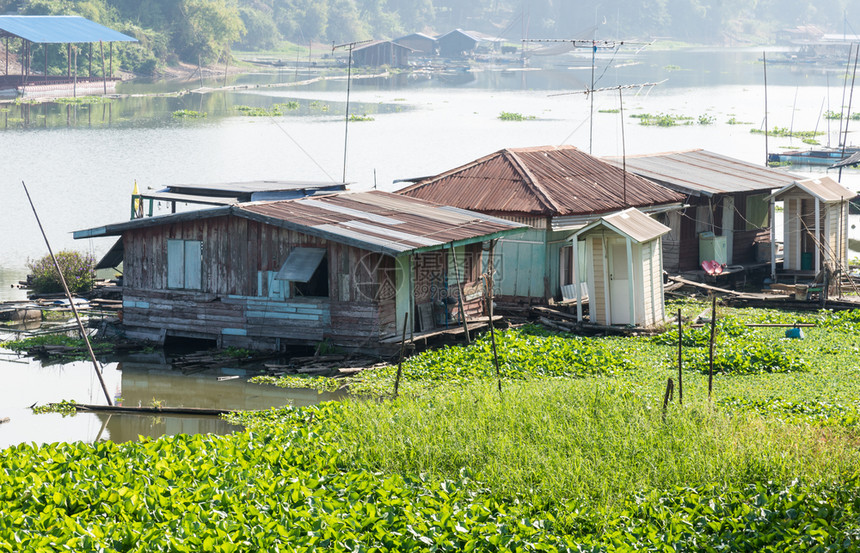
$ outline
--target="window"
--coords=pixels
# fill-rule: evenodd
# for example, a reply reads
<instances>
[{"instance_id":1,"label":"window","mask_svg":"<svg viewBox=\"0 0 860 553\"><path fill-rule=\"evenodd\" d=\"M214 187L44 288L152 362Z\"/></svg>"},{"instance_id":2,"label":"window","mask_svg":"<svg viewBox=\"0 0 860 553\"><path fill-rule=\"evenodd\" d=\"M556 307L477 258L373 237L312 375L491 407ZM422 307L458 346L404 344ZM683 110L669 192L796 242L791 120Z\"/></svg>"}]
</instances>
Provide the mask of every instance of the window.
<instances>
[{"instance_id":1,"label":"window","mask_svg":"<svg viewBox=\"0 0 860 553\"><path fill-rule=\"evenodd\" d=\"M183 240L169 239L167 244L168 258L167 266L168 280L168 288L174 289L202 290L202 242L194 240Z\"/></svg>"},{"instance_id":2,"label":"window","mask_svg":"<svg viewBox=\"0 0 860 553\"><path fill-rule=\"evenodd\" d=\"M326 249L322 248L316 248L296 247L292 251L275 277L276 280L293 282L293 296L298 297L308 296L313 297L329 297L329 277Z\"/></svg>"},{"instance_id":3,"label":"window","mask_svg":"<svg viewBox=\"0 0 860 553\"><path fill-rule=\"evenodd\" d=\"M746 200L745 230L756 230L765 228L769 226L769 210L770 204L767 194L749 195Z\"/></svg>"}]
</instances>

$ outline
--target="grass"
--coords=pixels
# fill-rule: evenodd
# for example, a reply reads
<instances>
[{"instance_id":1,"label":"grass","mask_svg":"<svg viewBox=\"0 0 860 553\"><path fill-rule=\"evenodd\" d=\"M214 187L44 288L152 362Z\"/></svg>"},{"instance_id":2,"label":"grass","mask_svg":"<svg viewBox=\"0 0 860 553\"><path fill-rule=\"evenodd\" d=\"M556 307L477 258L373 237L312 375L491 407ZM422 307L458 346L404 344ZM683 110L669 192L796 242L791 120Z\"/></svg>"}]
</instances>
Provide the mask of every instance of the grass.
<instances>
[{"instance_id":1,"label":"grass","mask_svg":"<svg viewBox=\"0 0 860 553\"><path fill-rule=\"evenodd\" d=\"M304 409L286 409L234 416L248 431L225 437L177 436L139 443L23 445L0 452L0 488L6 523L0 520L0 551L43 547L81 549L174 551L207 549L222 543L226 550L303 549L405 551L439 550L664 551L667 543L676 551L851 551L860 537L860 361L860 314L853 312L798 313L719 306L717 354L747 351L731 366L753 367L755 359L804 361L802 371L731 370L715 375L713 402L708 401L707 376L690 364L684 372L684 405L671 401L665 414L661 407L667 377L677 378L677 344L670 333L661 338L579 338L528 327L497 335L503 376L500 396L486 336L472 345L422 353L407 360L399 399L385 399L393 387L394 368L365 373L352 387L378 400L353 399ZM803 340L787 340L781 328L747 328L745 323L814 323ZM666 310L689 321L709 308L707 301L670 301ZM705 332L689 330L686 355L706 354Z\"/></svg>"},{"instance_id":2,"label":"grass","mask_svg":"<svg viewBox=\"0 0 860 553\"><path fill-rule=\"evenodd\" d=\"M355 464L385 473L427 474L437 478L453 478L464 471L499 496L511 501L520 498L535 505L558 505L569 501L598 505L612 515L636 497L684 486L702 486L716 481L740 488L760 482L789 483L801 474L810 481L842 481L860 461L860 454L849 436L804 425L787 425L751 414L732 416L728 411L710 408L700 399L681 408L673 405L664 422L656 395L636 393L631 387L609 380L555 380L506 384L502 400L492 383L474 384L430 396L387 403L351 402L346 409L335 439Z\"/></svg>"}]
</instances>

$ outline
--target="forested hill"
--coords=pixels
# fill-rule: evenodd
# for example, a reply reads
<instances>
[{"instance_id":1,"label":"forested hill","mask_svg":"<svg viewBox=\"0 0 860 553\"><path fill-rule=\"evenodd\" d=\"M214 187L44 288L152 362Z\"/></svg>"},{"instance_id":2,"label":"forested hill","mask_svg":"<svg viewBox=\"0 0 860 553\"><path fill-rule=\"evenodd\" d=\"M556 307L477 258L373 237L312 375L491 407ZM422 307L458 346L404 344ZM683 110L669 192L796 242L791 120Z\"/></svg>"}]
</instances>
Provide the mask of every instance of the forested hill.
<instances>
[{"instance_id":1,"label":"forested hill","mask_svg":"<svg viewBox=\"0 0 860 553\"><path fill-rule=\"evenodd\" d=\"M120 48L122 67L144 73L160 64L178 59L193 62L215 63L236 48L249 50L276 49L284 40L304 45L310 41L335 43L372 38L392 38L412 32L442 33L460 27L505 37L515 42L526 36L533 38L588 38L665 39L708 44L771 43L778 30L803 25L816 25L831 32L857 33L851 22L855 18L860 29L860 0L801 1L797 0L602 0L591 2L576 0L0 0L0 13L45 14L78 14L137 37L145 48Z\"/></svg>"}]
</instances>

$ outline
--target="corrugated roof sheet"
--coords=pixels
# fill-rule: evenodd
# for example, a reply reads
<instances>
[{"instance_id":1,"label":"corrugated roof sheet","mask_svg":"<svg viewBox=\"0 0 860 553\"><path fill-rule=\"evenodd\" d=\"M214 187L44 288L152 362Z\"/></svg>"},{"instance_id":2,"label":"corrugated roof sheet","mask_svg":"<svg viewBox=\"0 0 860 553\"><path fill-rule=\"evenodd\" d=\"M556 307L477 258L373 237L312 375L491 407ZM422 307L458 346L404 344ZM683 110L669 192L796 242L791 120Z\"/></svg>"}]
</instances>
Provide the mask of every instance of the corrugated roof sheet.
<instances>
[{"instance_id":1,"label":"corrugated roof sheet","mask_svg":"<svg viewBox=\"0 0 860 553\"><path fill-rule=\"evenodd\" d=\"M34 43L74 43L109 42L138 42L134 38L79 16L27 16L5 15L0 17L0 36L9 35L25 39Z\"/></svg>"},{"instance_id":2,"label":"corrugated roof sheet","mask_svg":"<svg viewBox=\"0 0 860 553\"><path fill-rule=\"evenodd\" d=\"M399 194L485 213L556 216L611 212L631 206L642 207L683 201L685 196L629 172L625 178L621 169L583 152L572 146L543 146L539 147L503 149L441 174L424 180L400 190ZM626 184L626 205L623 199Z\"/></svg>"},{"instance_id":3,"label":"corrugated roof sheet","mask_svg":"<svg viewBox=\"0 0 860 553\"><path fill-rule=\"evenodd\" d=\"M578 231L575 236L583 235L600 226L605 226L629 238L638 244L658 238L672 229L634 208L630 208L617 213L605 216L587 225Z\"/></svg>"},{"instance_id":4,"label":"corrugated roof sheet","mask_svg":"<svg viewBox=\"0 0 860 553\"><path fill-rule=\"evenodd\" d=\"M778 200L782 198L788 192L796 188L800 189L813 196L817 196L821 200L825 202L830 202L847 201L855 197L857 193L846 188L829 177L822 177L822 178L802 180L795 181L771 195Z\"/></svg>"},{"instance_id":5,"label":"corrugated roof sheet","mask_svg":"<svg viewBox=\"0 0 860 553\"><path fill-rule=\"evenodd\" d=\"M658 182L674 190L696 196L760 191L765 192L785 186L801 177L780 171L757 165L700 149L694 150L632 156L626 157L626 170ZM621 168L624 162L618 157L605 157L606 161Z\"/></svg>"},{"instance_id":6,"label":"corrugated roof sheet","mask_svg":"<svg viewBox=\"0 0 860 553\"><path fill-rule=\"evenodd\" d=\"M232 206L140 219L73 233L75 238L119 235L128 230L214 217L234 215L301 232L307 234L381 253L396 255L403 253L439 249L450 243L461 244L478 242L522 231L528 226L478 213L469 212L381 191L364 192L345 192L303 199L237 204Z\"/></svg>"}]
</instances>

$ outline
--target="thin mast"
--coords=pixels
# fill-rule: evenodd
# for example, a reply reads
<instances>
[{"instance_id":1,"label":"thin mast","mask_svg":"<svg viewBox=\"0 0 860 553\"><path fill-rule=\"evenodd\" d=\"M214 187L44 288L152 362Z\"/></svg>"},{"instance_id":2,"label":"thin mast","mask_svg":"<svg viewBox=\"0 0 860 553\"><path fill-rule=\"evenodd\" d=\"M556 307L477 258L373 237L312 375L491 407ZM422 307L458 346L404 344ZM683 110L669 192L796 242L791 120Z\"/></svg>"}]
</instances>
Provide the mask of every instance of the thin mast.
<instances>
[{"instance_id":1,"label":"thin mast","mask_svg":"<svg viewBox=\"0 0 860 553\"><path fill-rule=\"evenodd\" d=\"M43 237L53 262L58 274L66 296L76 319L80 333L86 344L88 352L92 361L95 372L98 378L105 396L108 406L113 406L112 402L89 340L71 294L68 287L59 265L53 252L25 183L22 180L22 185L26 194Z\"/></svg>"}]
</instances>

